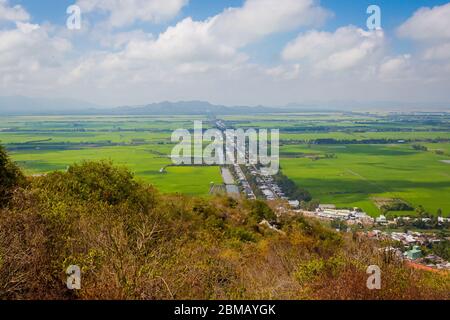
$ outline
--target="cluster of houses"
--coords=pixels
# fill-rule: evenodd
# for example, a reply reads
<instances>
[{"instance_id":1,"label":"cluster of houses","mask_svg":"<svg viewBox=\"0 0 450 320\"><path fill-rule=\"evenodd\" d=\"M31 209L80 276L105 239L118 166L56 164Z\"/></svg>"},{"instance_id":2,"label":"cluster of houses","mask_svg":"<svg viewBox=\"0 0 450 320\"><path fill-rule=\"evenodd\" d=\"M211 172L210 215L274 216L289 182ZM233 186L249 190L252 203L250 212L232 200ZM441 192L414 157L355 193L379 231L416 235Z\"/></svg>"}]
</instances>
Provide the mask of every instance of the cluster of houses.
<instances>
[{"instance_id":1,"label":"cluster of houses","mask_svg":"<svg viewBox=\"0 0 450 320\"><path fill-rule=\"evenodd\" d=\"M418 259L417 262L430 268L441 270L450 270L450 262L446 261L440 257L436 255L428 255L426 256Z\"/></svg>"},{"instance_id":2,"label":"cluster of houses","mask_svg":"<svg viewBox=\"0 0 450 320\"><path fill-rule=\"evenodd\" d=\"M441 241L440 239L433 235L428 235L417 232L408 231L407 233L393 232L390 235L391 239L394 240L401 242L405 245L418 244L422 245L431 244L437 243Z\"/></svg>"},{"instance_id":3,"label":"cluster of houses","mask_svg":"<svg viewBox=\"0 0 450 320\"><path fill-rule=\"evenodd\" d=\"M261 174L259 170L253 165L249 165L246 166L249 173L253 176L258 188L264 196L266 200L274 200L279 199L288 201L288 199L285 195L283 191L277 184L274 180L272 176L265 175Z\"/></svg>"},{"instance_id":4,"label":"cluster of houses","mask_svg":"<svg viewBox=\"0 0 450 320\"><path fill-rule=\"evenodd\" d=\"M307 212L300 210L298 212L308 216L330 221L334 220L338 220L345 221L349 224L355 224L360 223L364 225L369 224L373 224L374 219L367 215L367 213L363 212L358 208L353 208L353 210L345 209L336 209L335 205L326 204L322 204L313 212Z\"/></svg>"},{"instance_id":5,"label":"cluster of houses","mask_svg":"<svg viewBox=\"0 0 450 320\"><path fill-rule=\"evenodd\" d=\"M336 219L341 220L350 220L367 219L372 221L374 220L364 212L360 211L359 208L353 208L353 210L343 209L336 209L336 207L332 205L320 205L316 210L317 216L334 220Z\"/></svg>"},{"instance_id":6,"label":"cluster of houses","mask_svg":"<svg viewBox=\"0 0 450 320\"><path fill-rule=\"evenodd\" d=\"M385 232L378 230L373 230L366 233L369 238L375 238L381 240L385 239L388 240L392 240L400 242L405 246L419 245L424 246L431 244L435 244L440 242L443 240L435 236L437 235L410 231L404 232Z\"/></svg>"},{"instance_id":7,"label":"cluster of houses","mask_svg":"<svg viewBox=\"0 0 450 320\"><path fill-rule=\"evenodd\" d=\"M256 196L253 191L249 183L246 178L244 173L241 168L238 164L234 164L233 166L235 174L236 174L237 178L242 189L248 199L256 199Z\"/></svg>"},{"instance_id":8,"label":"cluster of houses","mask_svg":"<svg viewBox=\"0 0 450 320\"><path fill-rule=\"evenodd\" d=\"M283 191L277 184L271 176L267 176L260 173L258 169L253 165L247 163L246 167L249 173L253 176L258 188L264 196L265 200L274 200L279 199L284 200L288 200ZM234 170L239 180L239 183L248 199L256 199L255 195L239 165L235 165Z\"/></svg>"},{"instance_id":9,"label":"cluster of houses","mask_svg":"<svg viewBox=\"0 0 450 320\"><path fill-rule=\"evenodd\" d=\"M400 232L394 232L390 233L377 230L373 230L366 233L369 238L375 238L378 240L392 240L397 241L403 244L403 251L399 248L389 247L384 249L385 251L389 251L394 254L397 258L408 261L413 266L425 267L440 270L450 270L450 263L438 256L433 254L427 255L425 256L423 251L421 250L421 246L428 246L443 241L433 234L421 234L423 233L409 231L404 233Z\"/></svg>"},{"instance_id":10,"label":"cluster of houses","mask_svg":"<svg viewBox=\"0 0 450 320\"><path fill-rule=\"evenodd\" d=\"M403 252L399 248L389 247L380 249L380 251L384 251L399 260L405 261L409 266L420 269L425 270L433 271L442 270L450 270L450 262L447 261L436 255L432 254L424 256L423 252L419 246L414 246L410 248L408 248Z\"/></svg>"},{"instance_id":11,"label":"cluster of houses","mask_svg":"<svg viewBox=\"0 0 450 320\"><path fill-rule=\"evenodd\" d=\"M421 221L425 223L429 223L433 219L429 218L418 218L406 217L408 216L396 218L389 220L383 215L380 215L375 221L377 224L385 226L390 225L396 225L400 223L401 222L412 222ZM448 223L450 222L450 218L438 217L438 223L441 224Z\"/></svg>"}]
</instances>

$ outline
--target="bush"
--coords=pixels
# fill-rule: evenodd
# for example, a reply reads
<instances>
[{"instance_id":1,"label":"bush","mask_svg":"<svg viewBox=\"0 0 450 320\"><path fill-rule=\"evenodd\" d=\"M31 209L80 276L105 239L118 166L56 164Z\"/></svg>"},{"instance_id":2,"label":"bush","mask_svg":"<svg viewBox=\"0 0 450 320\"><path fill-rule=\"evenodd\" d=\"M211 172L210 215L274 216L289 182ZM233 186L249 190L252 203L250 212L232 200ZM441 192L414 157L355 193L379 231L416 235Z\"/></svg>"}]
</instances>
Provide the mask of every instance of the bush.
<instances>
[{"instance_id":1,"label":"bush","mask_svg":"<svg viewBox=\"0 0 450 320\"><path fill-rule=\"evenodd\" d=\"M250 216L256 220L256 222L260 222L263 220L274 221L276 220L276 216L272 209L268 206L266 202L260 200L256 200L254 201L249 201L248 200L247 205L250 211Z\"/></svg>"},{"instance_id":2,"label":"bush","mask_svg":"<svg viewBox=\"0 0 450 320\"><path fill-rule=\"evenodd\" d=\"M346 264L342 257L335 256L326 260L319 258L314 258L310 260L299 265L295 271L294 276L300 284L304 285L325 277L336 277L344 268Z\"/></svg>"},{"instance_id":3,"label":"bush","mask_svg":"<svg viewBox=\"0 0 450 320\"><path fill-rule=\"evenodd\" d=\"M278 219L265 201L232 200L224 197L202 199L178 195L160 195L152 188L134 180L132 174L107 162L94 163L88 162L71 167L67 172L53 173L43 177L35 178L27 188L17 188L10 200L8 209L0 209L0 299L234 299L297 299L306 298L329 299L374 298L448 298L449 282L438 273L428 281L419 273L412 273L401 264L392 268L382 267L386 290L369 294L365 286L367 265L377 263L377 248L370 242L357 242L346 235L340 235L316 220L286 215ZM66 288L66 270L69 265L78 265L82 272L82 289L73 293ZM262 219L279 220L281 232L259 232L258 224ZM313 293L304 292L303 288L311 288Z\"/></svg>"},{"instance_id":4,"label":"bush","mask_svg":"<svg viewBox=\"0 0 450 320\"><path fill-rule=\"evenodd\" d=\"M20 170L9 158L5 150L0 145L0 208L5 207L8 203L10 199L15 188L16 188L25 182L25 178Z\"/></svg>"},{"instance_id":5,"label":"bush","mask_svg":"<svg viewBox=\"0 0 450 320\"><path fill-rule=\"evenodd\" d=\"M155 191L151 188L146 187L135 181L133 175L125 168L113 166L111 162L103 161L99 162L84 162L70 167L67 172L56 172L39 178L34 181L34 186L45 193L45 196L52 201L62 201L71 199L77 202L102 202L109 205L117 205L126 203L134 207L140 208L144 210L148 209L154 201L154 197Z\"/></svg>"},{"instance_id":6,"label":"bush","mask_svg":"<svg viewBox=\"0 0 450 320\"><path fill-rule=\"evenodd\" d=\"M280 173L275 176L274 179L278 186L284 191L287 196L293 200L303 201L308 202L312 200L312 197L310 193L306 190L297 186L296 183L280 172Z\"/></svg>"}]
</instances>

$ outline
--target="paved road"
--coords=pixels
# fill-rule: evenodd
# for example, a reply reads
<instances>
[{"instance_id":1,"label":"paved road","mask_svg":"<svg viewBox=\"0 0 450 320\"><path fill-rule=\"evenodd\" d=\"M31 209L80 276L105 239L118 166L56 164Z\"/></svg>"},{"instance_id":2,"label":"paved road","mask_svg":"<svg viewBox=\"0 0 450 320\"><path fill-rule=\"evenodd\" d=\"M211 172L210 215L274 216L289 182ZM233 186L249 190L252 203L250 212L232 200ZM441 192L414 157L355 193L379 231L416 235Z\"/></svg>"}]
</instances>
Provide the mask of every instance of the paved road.
<instances>
[{"instance_id":1,"label":"paved road","mask_svg":"<svg viewBox=\"0 0 450 320\"><path fill-rule=\"evenodd\" d=\"M221 168L221 172L223 180L225 184L230 185L235 184L234 178L233 177L231 173L228 168Z\"/></svg>"}]
</instances>

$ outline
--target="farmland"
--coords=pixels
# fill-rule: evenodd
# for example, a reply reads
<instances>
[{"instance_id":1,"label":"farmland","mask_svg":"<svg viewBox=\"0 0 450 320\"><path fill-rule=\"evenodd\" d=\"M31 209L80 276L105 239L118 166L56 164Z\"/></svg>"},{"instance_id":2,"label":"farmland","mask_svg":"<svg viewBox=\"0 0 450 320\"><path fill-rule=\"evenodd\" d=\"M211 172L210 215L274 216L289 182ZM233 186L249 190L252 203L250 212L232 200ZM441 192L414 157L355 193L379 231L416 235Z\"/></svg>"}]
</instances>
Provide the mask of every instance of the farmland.
<instances>
[{"instance_id":1,"label":"farmland","mask_svg":"<svg viewBox=\"0 0 450 320\"><path fill-rule=\"evenodd\" d=\"M283 171L298 184L307 189L318 199L325 203L333 203L341 207L360 207L373 216L378 216L379 210L375 204L374 198L403 199L415 207L421 205L431 212L436 213L438 209L443 209L446 214L450 213L450 165L439 161L450 157L443 155L437 155L432 152L418 152L412 149L410 145L359 145L337 146L304 146L286 146L281 149ZM334 152L335 158L321 158L314 160L304 155L314 155L318 156Z\"/></svg>"},{"instance_id":2,"label":"farmland","mask_svg":"<svg viewBox=\"0 0 450 320\"><path fill-rule=\"evenodd\" d=\"M381 114L377 113L358 114L334 112L314 113L249 115L235 116L217 116L225 121L228 128L280 128L281 147L280 151L282 171L299 186L306 189L322 203L332 203L342 207L360 207L373 216L380 214L376 199L400 199L414 207L422 206L433 215L441 208L445 216L450 214L450 164L445 162L450 159L450 118L448 114L434 115ZM179 193L207 196L210 182L218 183L222 182L219 167L172 167L169 155L173 145L170 140L172 131L179 128L191 129L195 120L203 120L205 129L211 126L207 116L64 116L29 117L4 117L0 119L0 143L6 146L12 157L27 174L40 174L55 170L65 170L70 164L87 160L109 160L116 164L128 166L139 179L154 185L163 193ZM426 147L422 150L414 150L414 143ZM414 214L414 212L401 212L395 214Z\"/></svg>"},{"instance_id":3,"label":"farmland","mask_svg":"<svg viewBox=\"0 0 450 320\"><path fill-rule=\"evenodd\" d=\"M157 117L137 117L133 118L115 117L11 117L0 120L0 126L4 131L0 133L0 143L4 144L10 151L13 158L28 174L40 174L55 170L65 170L69 165L86 160L108 160L117 165L125 165L141 180L152 184L162 192L171 193L179 192L191 195L208 195L210 182L221 182L220 171L218 167L169 167L163 172L159 171L172 163L169 157L173 145L170 140L172 130L192 127L192 120L197 117L174 117L169 120L163 120Z\"/></svg>"},{"instance_id":4,"label":"farmland","mask_svg":"<svg viewBox=\"0 0 450 320\"><path fill-rule=\"evenodd\" d=\"M299 186L307 190L322 204L334 204L341 208L359 207L372 216L378 216L382 211L379 204L379 199L398 199L407 203L413 208L421 206L431 214L436 214L440 208L445 216L450 215L450 165L446 160L450 159L450 122L448 114L435 115L379 114L331 114L322 115L318 114L300 115L276 115L256 117L254 121L244 118L240 120L235 117L227 117L236 127L245 128L256 127L279 128L281 144L280 152L282 172ZM387 215L416 215L415 211L391 211ZM414 150L413 145L423 146L423 150Z\"/></svg>"}]
</instances>

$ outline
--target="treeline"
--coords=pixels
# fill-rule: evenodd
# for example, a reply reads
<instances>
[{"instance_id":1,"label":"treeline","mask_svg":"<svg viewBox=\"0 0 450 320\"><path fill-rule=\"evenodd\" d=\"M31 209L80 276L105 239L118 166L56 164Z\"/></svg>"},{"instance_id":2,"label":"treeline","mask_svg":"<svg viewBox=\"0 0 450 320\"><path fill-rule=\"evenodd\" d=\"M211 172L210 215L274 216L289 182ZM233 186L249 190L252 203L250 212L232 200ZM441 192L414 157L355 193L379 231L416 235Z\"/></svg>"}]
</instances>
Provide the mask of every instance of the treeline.
<instances>
[{"instance_id":1,"label":"treeline","mask_svg":"<svg viewBox=\"0 0 450 320\"><path fill-rule=\"evenodd\" d=\"M19 186L24 185L25 181L25 177L20 170L9 158L4 148L0 144L0 208L5 207L9 202L12 196L13 191Z\"/></svg>"},{"instance_id":2,"label":"treeline","mask_svg":"<svg viewBox=\"0 0 450 320\"><path fill-rule=\"evenodd\" d=\"M342 139L344 140L329 138L324 138L322 139L317 139L305 141L303 142L307 142L310 144L322 145L345 144L390 144L397 143L401 140L403 144L404 143L408 143L416 141L431 143L450 142L450 139L439 138L433 139L417 139L413 140L409 139L364 139L360 140L355 139L349 140L351 139ZM284 143L291 143L294 141L281 141Z\"/></svg>"},{"instance_id":3,"label":"treeline","mask_svg":"<svg viewBox=\"0 0 450 320\"><path fill-rule=\"evenodd\" d=\"M274 180L277 184L283 191L286 195L288 197L292 200L297 200L300 202L308 202L312 200L311 194L305 189L300 187L293 181L286 176L280 171L277 175L274 176Z\"/></svg>"},{"instance_id":4,"label":"treeline","mask_svg":"<svg viewBox=\"0 0 450 320\"><path fill-rule=\"evenodd\" d=\"M136 181L126 168L114 166L107 162L87 162L72 166L65 172L56 172L40 177L26 178L0 148L0 299L270 299L449 299L450 283L444 275L412 270L395 261L386 261L378 247L369 240L346 234L339 234L318 222L297 216L277 216L265 201L250 201L225 197L197 198L178 194L162 195L151 186ZM366 267L375 263L383 269L383 289L370 291L366 286ZM81 289L74 291L67 289L67 268L74 265L81 268ZM262 220L275 221L279 231L261 224Z\"/></svg>"},{"instance_id":5,"label":"treeline","mask_svg":"<svg viewBox=\"0 0 450 320\"><path fill-rule=\"evenodd\" d=\"M391 203L385 204L384 204L380 207L381 211L386 214L387 213L391 211L412 211L416 208L414 208L405 202L398 200Z\"/></svg>"},{"instance_id":6,"label":"treeline","mask_svg":"<svg viewBox=\"0 0 450 320\"><path fill-rule=\"evenodd\" d=\"M412 147L414 150L421 151L428 151L428 148L425 146L418 144L413 144Z\"/></svg>"},{"instance_id":7,"label":"treeline","mask_svg":"<svg viewBox=\"0 0 450 320\"><path fill-rule=\"evenodd\" d=\"M11 143L6 145L7 150L11 151L40 150L75 150L83 148L96 147L109 147L137 145L141 145L148 144L149 141L142 139L131 139L130 142L114 142L111 140L103 140L88 142L84 141L76 142L51 142L51 138L50 140L34 141L27 142L21 143ZM156 143L163 144L167 143L162 141Z\"/></svg>"}]
</instances>

